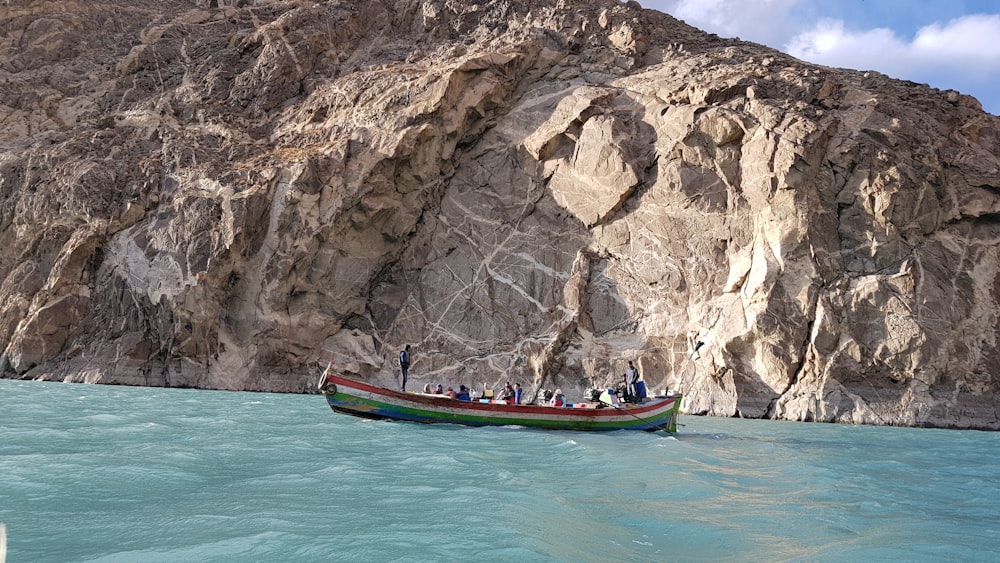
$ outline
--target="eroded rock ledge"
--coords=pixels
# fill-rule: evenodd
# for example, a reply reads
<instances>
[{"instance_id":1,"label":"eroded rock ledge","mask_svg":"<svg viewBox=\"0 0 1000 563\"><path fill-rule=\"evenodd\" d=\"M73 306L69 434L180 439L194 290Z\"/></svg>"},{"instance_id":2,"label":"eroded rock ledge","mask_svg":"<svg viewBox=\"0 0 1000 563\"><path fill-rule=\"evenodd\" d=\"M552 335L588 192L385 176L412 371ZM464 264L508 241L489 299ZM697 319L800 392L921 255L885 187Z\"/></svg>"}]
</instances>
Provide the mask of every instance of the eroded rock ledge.
<instances>
[{"instance_id":1,"label":"eroded rock ledge","mask_svg":"<svg viewBox=\"0 0 1000 563\"><path fill-rule=\"evenodd\" d=\"M868 73L817 67L757 45L710 36L662 14L612 0L459 3L448 1L138 1L130 3L11 0L0 13L0 362L3 376L121 384L308 392L319 367L335 356L341 368L385 384L396 378L395 353L405 342L414 346L413 380L474 384L518 380L530 388L608 385L635 358L650 388L683 390L687 413L839 422L997 429L1000 196L999 122L970 97Z\"/></svg>"}]
</instances>

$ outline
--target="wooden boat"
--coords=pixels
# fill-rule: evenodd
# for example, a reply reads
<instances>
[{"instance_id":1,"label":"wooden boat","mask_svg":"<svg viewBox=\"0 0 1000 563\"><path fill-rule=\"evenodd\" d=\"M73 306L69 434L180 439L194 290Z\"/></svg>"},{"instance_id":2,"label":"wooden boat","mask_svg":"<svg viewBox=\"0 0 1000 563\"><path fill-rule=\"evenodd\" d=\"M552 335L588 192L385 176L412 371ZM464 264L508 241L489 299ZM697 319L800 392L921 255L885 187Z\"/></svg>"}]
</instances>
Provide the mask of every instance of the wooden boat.
<instances>
[{"instance_id":1,"label":"wooden boat","mask_svg":"<svg viewBox=\"0 0 1000 563\"><path fill-rule=\"evenodd\" d=\"M681 401L681 395L656 397L638 404L579 403L572 406L557 407L536 405L515 405L500 401L462 401L445 396L392 390L332 374L329 366L320 379L319 387L333 411L354 416L371 419L386 419L428 423L447 423L474 426L519 426L544 429L584 431L637 430L676 432L676 421Z\"/></svg>"}]
</instances>

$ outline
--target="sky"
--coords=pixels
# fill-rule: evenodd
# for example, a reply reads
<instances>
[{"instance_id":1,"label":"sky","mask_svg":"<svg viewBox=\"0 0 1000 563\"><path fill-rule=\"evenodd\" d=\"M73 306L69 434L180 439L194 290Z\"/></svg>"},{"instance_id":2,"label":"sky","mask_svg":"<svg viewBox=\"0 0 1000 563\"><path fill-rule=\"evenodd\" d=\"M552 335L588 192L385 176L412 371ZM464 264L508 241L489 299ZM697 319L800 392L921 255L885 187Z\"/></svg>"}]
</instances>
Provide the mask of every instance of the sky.
<instances>
[{"instance_id":1,"label":"sky","mask_svg":"<svg viewBox=\"0 0 1000 563\"><path fill-rule=\"evenodd\" d=\"M952 89L976 97L987 112L1000 116L1000 0L639 0L641 5L667 13L691 25L723 37L734 37L766 45L806 61L833 67L878 71L889 76L926 84L943 90Z\"/></svg>"}]
</instances>

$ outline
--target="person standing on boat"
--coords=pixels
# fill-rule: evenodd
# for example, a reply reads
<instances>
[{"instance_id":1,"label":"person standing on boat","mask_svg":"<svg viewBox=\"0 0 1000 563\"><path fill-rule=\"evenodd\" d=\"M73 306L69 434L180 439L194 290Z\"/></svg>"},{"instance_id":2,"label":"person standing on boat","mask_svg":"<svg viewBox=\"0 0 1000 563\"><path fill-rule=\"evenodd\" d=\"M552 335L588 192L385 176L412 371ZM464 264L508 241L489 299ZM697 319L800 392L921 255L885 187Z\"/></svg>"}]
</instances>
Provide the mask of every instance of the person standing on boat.
<instances>
[{"instance_id":1,"label":"person standing on boat","mask_svg":"<svg viewBox=\"0 0 1000 563\"><path fill-rule=\"evenodd\" d=\"M634 365L633 361L629 361L625 376L627 387L627 392L629 396L629 402L639 402L638 384L640 376L639 372Z\"/></svg>"},{"instance_id":2,"label":"person standing on boat","mask_svg":"<svg viewBox=\"0 0 1000 563\"><path fill-rule=\"evenodd\" d=\"M408 343L400 353L399 360L402 376L402 383L401 388L405 393L405 388L408 376L408 371L410 364L410 346Z\"/></svg>"},{"instance_id":3,"label":"person standing on boat","mask_svg":"<svg viewBox=\"0 0 1000 563\"><path fill-rule=\"evenodd\" d=\"M522 394L522 389L520 383L515 383L514 388L514 397L513 404L521 404Z\"/></svg>"}]
</instances>

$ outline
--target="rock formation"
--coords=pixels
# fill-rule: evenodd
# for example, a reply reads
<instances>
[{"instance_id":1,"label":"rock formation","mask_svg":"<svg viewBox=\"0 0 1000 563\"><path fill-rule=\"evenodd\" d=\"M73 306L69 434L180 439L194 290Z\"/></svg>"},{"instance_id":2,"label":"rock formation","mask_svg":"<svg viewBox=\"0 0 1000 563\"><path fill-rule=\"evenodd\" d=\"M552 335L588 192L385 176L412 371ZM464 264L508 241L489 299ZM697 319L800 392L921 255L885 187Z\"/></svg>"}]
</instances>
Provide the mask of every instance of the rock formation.
<instances>
[{"instance_id":1,"label":"rock formation","mask_svg":"<svg viewBox=\"0 0 1000 563\"><path fill-rule=\"evenodd\" d=\"M816 421L999 429L1000 123L969 96L862 72L813 66L759 45L708 35L666 15L615 0L393 1L138 0L131 2L10 0L0 10L0 368L4 377L141 385L309 392L320 367L334 357L339 368L387 385L399 378L395 355L405 343L413 346L412 384L521 381L529 389L612 385L634 358L650 388L682 390L687 413Z\"/></svg>"}]
</instances>

